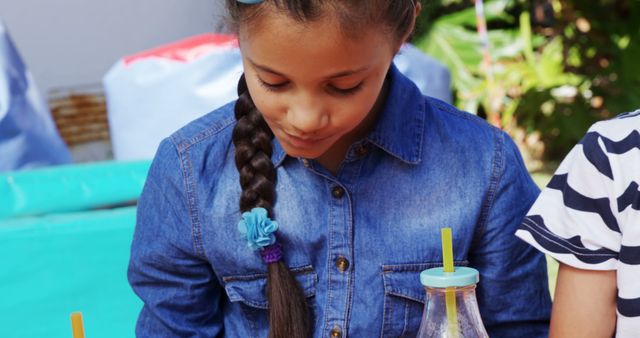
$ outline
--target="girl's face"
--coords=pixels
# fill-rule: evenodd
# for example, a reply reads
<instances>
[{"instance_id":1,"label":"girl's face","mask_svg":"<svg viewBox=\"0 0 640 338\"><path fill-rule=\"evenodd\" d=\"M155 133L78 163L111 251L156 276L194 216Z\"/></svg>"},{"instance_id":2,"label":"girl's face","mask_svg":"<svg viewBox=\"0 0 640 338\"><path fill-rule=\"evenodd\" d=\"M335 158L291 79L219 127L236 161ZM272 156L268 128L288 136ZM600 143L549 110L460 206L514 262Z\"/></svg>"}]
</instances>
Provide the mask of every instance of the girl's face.
<instances>
[{"instance_id":1,"label":"girl's face","mask_svg":"<svg viewBox=\"0 0 640 338\"><path fill-rule=\"evenodd\" d=\"M301 23L275 11L271 11L258 18L248 27L240 27L239 36L247 85L256 106L286 152L291 156L317 159L322 163L340 163L350 145L359 138L363 137L370 128L383 100L379 98L386 74L399 44L382 31L371 28L358 32L356 39L349 38L341 30L340 24L329 16L313 22Z\"/></svg>"}]
</instances>

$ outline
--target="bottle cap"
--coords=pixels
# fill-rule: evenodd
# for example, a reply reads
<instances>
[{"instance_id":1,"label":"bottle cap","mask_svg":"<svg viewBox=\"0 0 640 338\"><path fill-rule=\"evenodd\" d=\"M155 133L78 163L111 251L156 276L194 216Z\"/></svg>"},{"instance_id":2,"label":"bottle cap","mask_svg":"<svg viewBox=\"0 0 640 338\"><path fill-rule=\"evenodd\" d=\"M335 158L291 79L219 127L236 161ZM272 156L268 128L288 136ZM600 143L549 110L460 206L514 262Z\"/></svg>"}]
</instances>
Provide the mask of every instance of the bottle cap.
<instances>
[{"instance_id":1,"label":"bottle cap","mask_svg":"<svg viewBox=\"0 0 640 338\"><path fill-rule=\"evenodd\" d=\"M472 285L478 283L479 279L479 273L476 269L468 267L460 267L455 267L455 272L444 272L442 267L432 268L425 270L420 273L420 280L423 285L429 287L443 288L450 287L462 287Z\"/></svg>"}]
</instances>

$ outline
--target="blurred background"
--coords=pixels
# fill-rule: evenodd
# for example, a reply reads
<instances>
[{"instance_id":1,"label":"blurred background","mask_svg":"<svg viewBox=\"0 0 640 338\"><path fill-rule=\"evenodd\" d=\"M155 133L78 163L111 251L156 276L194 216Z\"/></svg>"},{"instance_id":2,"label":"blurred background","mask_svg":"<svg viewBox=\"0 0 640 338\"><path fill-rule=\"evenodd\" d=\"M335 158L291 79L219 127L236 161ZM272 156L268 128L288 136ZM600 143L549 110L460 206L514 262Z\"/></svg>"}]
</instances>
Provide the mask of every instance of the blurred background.
<instances>
[{"instance_id":1,"label":"blurred background","mask_svg":"<svg viewBox=\"0 0 640 338\"><path fill-rule=\"evenodd\" d=\"M99 84L107 71L119 58L193 35L220 30L223 16L221 1L201 0L164 0L160 1L146 0L128 1L122 0L100 1L66 0L49 1L25 0L0 0L0 18L8 29L24 60L34 77L41 93L46 94L57 89L86 85Z\"/></svg>"},{"instance_id":2,"label":"blurred background","mask_svg":"<svg viewBox=\"0 0 640 338\"><path fill-rule=\"evenodd\" d=\"M126 279L129 246L135 222L135 203L144 183L149 164L159 140L195 118L234 98L237 78L242 71L235 39L225 34L223 3L219 0L107 1L58 0L53 2L0 0L0 257L0 337L71 337L70 313L81 310L89 337L132 337L135 320L141 304L129 288ZM640 0L561 1L557 0L426 0L413 39L395 60L401 70L417 83L422 91L480 116L509 133L518 144L530 172L542 188L561 160L594 122L640 108ZM550 260L549 279L553 290L556 265Z\"/></svg>"},{"instance_id":3,"label":"blurred background","mask_svg":"<svg viewBox=\"0 0 640 338\"><path fill-rule=\"evenodd\" d=\"M0 15L6 34L10 36L25 66L34 78L33 85L51 112L57 129L72 152L74 163L108 159L112 157L106 105L102 80L110 68L123 57L202 33L220 31L223 24L223 2L218 0L168 0L158 1L146 0L134 1L116 0L104 2L75 0L42 1L30 0L0 0ZM25 160L14 165L12 169L32 166ZM0 170L10 168L0 163ZM6 124L6 113L0 120ZM0 136L0 142L5 141L4 137ZM0 143L0 150L6 150Z\"/></svg>"},{"instance_id":4,"label":"blurred background","mask_svg":"<svg viewBox=\"0 0 640 338\"><path fill-rule=\"evenodd\" d=\"M448 66L453 75L452 83L456 106L484 117L492 123L505 129L518 143L531 171L550 172L595 121L640 108L640 63L635 60L640 60L640 0L593 0L589 1L531 0L506 0L484 1L484 20L478 14L478 2L455 0L424 1L425 9L419 21L414 41L420 48ZM482 21L486 22L486 39L478 27Z\"/></svg>"}]
</instances>

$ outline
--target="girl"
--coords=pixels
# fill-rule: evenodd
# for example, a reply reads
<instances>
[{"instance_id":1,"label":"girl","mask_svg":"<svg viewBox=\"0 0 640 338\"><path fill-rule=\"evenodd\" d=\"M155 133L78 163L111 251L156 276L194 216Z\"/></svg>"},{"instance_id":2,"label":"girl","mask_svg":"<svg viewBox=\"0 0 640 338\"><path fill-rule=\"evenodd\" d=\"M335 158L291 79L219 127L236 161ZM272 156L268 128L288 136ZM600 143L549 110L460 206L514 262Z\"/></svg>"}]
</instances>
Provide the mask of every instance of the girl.
<instances>
[{"instance_id":1,"label":"girl","mask_svg":"<svg viewBox=\"0 0 640 338\"><path fill-rule=\"evenodd\" d=\"M596 123L562 163L547 187L535 203L516 234L542 251L560 261L551 322L551 337L613 337L638 337L640 332L640 229L640 111L621 115L613 119Z\"/></svg>"},{"instance_id":2,"label":"girl","mask_svg":"<svg viewBox=\"0 0 640 338\"><path fill-rule=\"evenodd\" d=\"M424 95L392 65L393 56L411 33L421 5L415 0L290 0L226 1L239 40L245 72L238 85L239 99L185 126L160 145L141 197L129 271L130 284L144 303L137 325L138 336L169 337L416 337L424 304L424 291L419 281L419 271L441 264L440 228L453 226L456 264L476 267L482 273L477 295L486 328L492 337L546 337L550 304L544 257L512 235L538 191L524 167L516 147L506 135L480 119Z\"/></svg>"}]
</instances>

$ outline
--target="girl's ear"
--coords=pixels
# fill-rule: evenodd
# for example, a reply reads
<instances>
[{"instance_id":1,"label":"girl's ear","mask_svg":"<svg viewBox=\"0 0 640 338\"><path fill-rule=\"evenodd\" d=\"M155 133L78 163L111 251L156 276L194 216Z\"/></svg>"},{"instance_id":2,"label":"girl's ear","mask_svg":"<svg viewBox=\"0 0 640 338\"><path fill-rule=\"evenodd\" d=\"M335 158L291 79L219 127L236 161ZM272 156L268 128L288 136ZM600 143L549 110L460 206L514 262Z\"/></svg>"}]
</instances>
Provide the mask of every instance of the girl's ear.
<instances>
[{"instance_id":1,"label":"girl's ear","mask_svg":"<svg viewBox=\"0 0 640 338\"><path fill-rule=\"evenodd\" d=\"M415 3L414 10L415 8L414 14L411 25L409 27L407 31L401 40L395 51L396 53L397 54L404 43L408 41L412 35L414 31L417 18L419 16L421 9L421 5L420 1L416 1Z\"/></svg>"},{"instance_id":2,"label":"girl's ear","mask_svg":"<svg viewBox=\"0 0 640 338\"><path fill-rule=\"evenodd\" d=\"M415 17L416 19L419 15L421 10L421 5L420 1L416 1L415 6L415 10L414 23L415 25Z\"/></svg>"},{"instance_id":3,"label":"girl's ear","mask_svg":"<svg viewBox=\"0 0 640 338\"><path fill-rule=\"evenodd\" d=\"M406 33L403 40L405 42L409 40L409 39L412 35L414 31L416 22L419 15L421 11L421 5L420 1L416 1L415 3L414 10L414 15L410 27Z\"/></svg>"}]
</instances>

